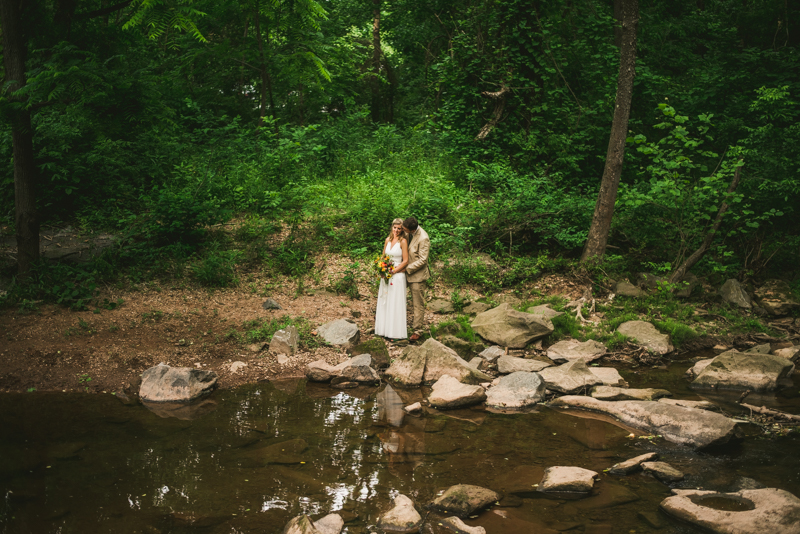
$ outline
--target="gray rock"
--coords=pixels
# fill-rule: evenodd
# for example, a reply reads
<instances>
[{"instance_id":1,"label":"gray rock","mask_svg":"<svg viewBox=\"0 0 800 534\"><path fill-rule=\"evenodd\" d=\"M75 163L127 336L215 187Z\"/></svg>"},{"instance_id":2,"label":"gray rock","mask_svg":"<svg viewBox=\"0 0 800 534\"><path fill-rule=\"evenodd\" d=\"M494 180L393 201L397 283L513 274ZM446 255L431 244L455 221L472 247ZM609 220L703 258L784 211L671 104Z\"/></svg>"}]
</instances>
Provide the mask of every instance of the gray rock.
<instances>
[{"instance_id":1,"label":"gray rock","mask_svg":"<svg viewBox=\"0 0 800 534\"><path fill-rule=\"evenodd\" d=\"M317 382L329 382L335 375L335 367L322 360L318 360L308 364L306 368L306 376L310 381Z\"/></svg>"},{"instance_id":2,"label":"gray rock","mask_svg":"<svg viewBox=\"0 0 800 534\"><path fill-rule=\"evenodd\" d=\"M472 302L465 307L463 311L466 315L475 315L486 311L492 308L492 306L486 303L480 302Z\"/></svg>"},{"instance_id":3,"label":"gray rock","mask_svg":"<svg viewBox=\"0 0 800 534\"><path fill-rule=\"evenodd\" d=\"M707 358L709 359L698 360L694 365L686 371L684 376L689 380L693 380L702 373L705 369L713 360L713 358Z\"/></svg>"},{"instance_id":4,"label":"gray rock","mask_svg":"<svg viewBox=\"0 0 800 534\"><path fill-rule=\"evenodd\" d=\"M774 351L775 355L786 359L796 364L800 358L800 347L794 346L796 347L778 349Z\"/></svg>"},{"instance_id":5,"label":"gray rock","mask_svg":"<svg viewBox=\"0 0 800 534\"><path fill-rule=\"evenodd\" d=\"M636 286L626 281L621 281L616 284L615 289L615 294L628 297L635 297L633 298L644 296L646 293Z\"/></svg>"},{"instance_id":6,"label":"gray rock","mask_svg":"<svg viewBox=\"0 0 800 534\"><path fill-rule=\"evenodd\" d=\"M507 356L501 356L497 361L497 368L499 373L506 374L522 371L529 372L537 372L552 366L552 364L538 360Z\"/></svg>"},{"instance_id":7,"label":"gray rock","mask_svg":"<svg viewBox=\"0 0 800 534\"><path fill-rule=\"evenodd\" d=\"M401 494L396 497L393 502L393 508L381 516L378 522L378 527L387 532L394 532L409 533L418 532L422 522L422 518L415 508L412 500L406 496Z\"/></svg>"},{"instance_id":8,"label":"gray rock","mask_svg":"<svg viewBox=\"0 0 800 534\"><path fill-rule=\"evenodd\" d=\"M533 372L524 372L520 371L499 378L493 386L488 389L486 402L488 406L506 409L518 409L527 407L542 401L546 391L545 384L540 375Z\"/></svg>"},{"instance_id":9,"label":"gray rock","mask_svg":"<svg viewBox=\"0 0 800 534\"><path fill-rule=\"evenodd\" d=\"M755 296L760 306L764 308L771 316L780 316L789 315L794 310L800 308L800 304L792 296L791 289L786 281L773 279L765 282L762 286L755 290Z\"/></svg>"},{"instance_id":10,"label":"gray rock","mask_svg":"<svg viewBox=\"0 0 800 534\"><path fill-rule=\"evenodd\" d=\"M259 343L254 343L247 346L248 350L252 352L257 353L261 351L267 346L267 342L257 342Z\"/></svg>"},{"instance_id":11,"label":"gray rock","mask_svg":"<svg viewBox=\"0 0 800 534\"><path fill-rule=\"evenodd\" d=\"M337 514L330 514L322 518L318 522L313 522L309 516L303 514L292 519L284 528L283 534L339 534L343 528L344 522L342 518Z\"/></svg>"},{"instance_id":12,"label":"gray rock","mask_svg":"<svg viewBox=\"0 0 800 534\"><path fill-rule=\"evenodd\" d=\"M477 356L468 361L468 366L473 369L478 370L480 370L481 365L485 365L488 363L484 359L478 356Z\"/></svg>"},{"instance_id":13,"label":"gray rock","mask_svg":"<svg viewBox=\"0 0 800 534\"><path fill-rule=\"evenodd\" d=\"M364 383L380 382L380 378L375 370L371 368L371 356L368 354L364 354L353 357L346 361L341 363L334 367L334 372L336 376L355 382Z\"/></svg>"},{"instance_id":14,"label":"gray rock","mask_svg":"<svg viewBox=\"0 0 800 534\"><path fill-rule=\"evenodd\" d=\"M662 397L670 396L673 394L667 390L650 388L638 389L634 389L604 386L595 386L592 391L591 396L597 399L607 401L630 400L639 400L646 401L655 400Z\"/></svg>"},{"instance_id":15,"label":"gray rock","mask_svg":"<svg viewBox=\"0 0 800 534\"><path fill-rule=\"evenodd\" d=\"M644 472L652 475L660 481L666 483L670 483L677 482L684 479L685 477L683 473L666 462L654 461L652 462L643 462L641 466Z\"/></svg>"},{"instance_id":16,"label":"gray rock","mask_svg":"<svg viewBox=\"0 0 800 534\"><path fill-rule=\"evenodd\" d=\"M777 387L778 380L789 375L794 366L791 361L776 355L753 353L743 353L733 350L719 355L703 369L690 385L694 389L714 388L723 389L749 389L756 392L763 392L774 391Z\"/></svg>"},{"instance_id":17,"label":"gray rock","mask_svg":"<svg viewBox=\"0 0 800 534\"><path fill-rule=\"evenodd\" d=\"M291 356L295 354L299 343L299 334L297 328L293 326L289 326L284 329L278 330L273 336L269 346L269 351L275 354L284 354Z\"/></svg>"},{"instance_id":18,"label":"gray rock","mask_svg":"<svg viewBox=\"0 0 800 534\"><path fill-rule=\"evenodd\" d=\"M606 367L588 367L589 371L602 381L602 385L617 387L627 387L628 383L624 380L617 369Z\"/></svg>"},{"instance_id":19,"label":"gray rock","mask_svg":"<svg viewBox=\"0 0 800 534\"><path fill-rule=\"evenodd\" d=\"M486 394L482 386L476 385L467 385L448 375L444 375L433 384L431 393L428 398L430 405L438 409L452 409L477 404L486 400Z\"/></svg>"},{"instance_id":20,"label":"gray rock","mask_svg":"<svg viewBox=\"0 0 800 534\"><path fill-rule=\"evenodd\" d=\"M716 411L719 409L714 403L707 401L697 401L681 399L676 399L662 398L657 400L658 402L689 408Z\"/></svg>"},{"instance_id":21,"label":"gray rock","mask_svg":"<svg viewBox=\"0 0 800 534\"><path fill-rule=\"evenodd\" d=\"M542 315L548 319L551 320L556 317L564 315L564 313L552 309L549 304L540 305L526 309L526 313L537 315Z\"/></svg>"},{"instance_id":22,"label":"gray rock","mask_svg":"<svg viewBox=\"0 0 800 534\"><path fill-rule=\"evenodd\" d=\"M563 396L551 402L551 406L558 407L583 409L611 415L626 425L651 433L662 435L668 441L686 445L695 449L701 449L711 446L725 444L733 438L743 436L738 422L722 415L706 411L681 407L659 402L645 401L601 401L587 396Z\"/></svg>"},{"instance_id":23,"label":"gray rock","mask_svg":"<svg viewBox=\"0 0 800 534\"><path fill-rule=\"evenodd\" d=\"M466 517L474 512L486 507L500 499L501 495L491 490L474 485L459 484L450 487L440 496L431 502L431 507L437 511L448 512L460 517Z\"/></svg>"},{"instance_id":24,"label":"gray rock","mask_svg":"<svg viewBox=\"0 0 800 534\"><path fill-rule=\"evenodd\" d=\"M384 369L388 367L390 363L390 359L388 349L384 340L379 337L375 337L367 341L361 343L347 350L349 354L354 355L369 354L372 359L372 366L376 369Z\"/></svg>"},{"instance_id":25,"label":"gray rock","mask_svg":"<svg viewBox=\"0 0 800 534\"><path fill-rule=\"evenodd\" d=\"M405 412L410 414L413 413L420 411L422 409L422 405L420 402L416 402L412 404L405 407L404 410Z\"/></svg>"},{"instance_id":26,"label":"gray rock","mask_svg":"<svg viewBox=\"0 0 800 534\"><path fill-rule=\"evenodd\" d=\"M745 353L750 354L769 354L771 351L771 343L766 343L764 344L756 345L745 351Z\"/></svg>"},{"instance_id":27,"label":"gray rock","mask_svg":"<svg viewBox=\"0 0 800 534\"><path fill-rule=\"evenodd\" d=\"M454 308L451 302L447 300L441 299L434 299L428 302L426 306L428 310L434 313L441 314L445 314L454 313Z\"/></svg>"},{"instance_id":28,"label":"gray rock","mask_svg":"<svg viewBox=\"0 0 800 534\"><path fill-rule=\"evenodd\" d=\"M358 343L360 337L360 333L357 325L345 319L339 319L320 326L317 330L319 336L326 342L332 345L348 348L354 346Z\"/></svg>"},{"instance_id":29,"label":"gray rock","mask_svg":"<svg viewBox=\"0 0 800 534\"><path fill-rule=\"evenodd\" d=\"M463 383L478 384L492 379L488 375L473 369L454 351L433 338L429 338L422 345L414 347L406 353L397 358L385 372L386 376L393 379L396 383L407 386L413 386L434 382L446 374L454 377Z\"/></svg>"},{"instance_id":30,"label":"gray rock","mask_svg":"<svg viewBox=\"0 0 800 534\"><path fill-rule=\"evenodd\" d=\"M773 534L800 534L800 499L786 491L773 488L745 490L734 493L719 493L711 491L673 489L674 496L667 498L659 504L662 511L675 518L710 532L716 533L733 534L737 533L748 534L768 533ZM720 500L728 500L731 504L723 509L717 509ZM705 506L703 501L708 501L709 505ZM712 508L712 501L716 506Z\"/></svg>"},{"instance_id":31,"label":"gray rock","mask_svg":"<svg viewBox=\"0 0 800 534\"><path fill-rule=\"evenodd\" d=\"M459 534L486 534L485 528L480 526L470 526L465 524L462 520L454 516L446 518L441 521L445 526Z\"/></svg>"},{"instance_id":32,"label":"gray rock","mask_svg":"<svg viewBox=\"0 0 800 534\"><path fill-rule=\"evenodd\" d=\"M498 359L499 357L504 356L506 352L504 348L495 345L487 348L479 354L483 358L487 361L491 363Z\"/></svg>"},{"instance_id":33,"label":"gray rock","mask_svg":"<svg viewBox=\"0 0 800 534\"><path fill-rule=\"evenodd\" d=\"M693 273L687 273L678 283L678 290L675 295L682 298L688 298L692 293L696 287L700 285L700 281Z\"/></svg>"},{"instance_id":34,"label":"gray rock","mask_svg":"<svg viewBox=\"0 0 800 534\"><path fill-rule=\"evenodd\" d=\"M504 347L517 348L523 348L530 342L546 336L553 332L554 328L551 321L542 315L525 313L514 310L507 302L495 308L477 315L471 324L476 333L485 339Z\"/></svg>"},{"instance_id":35,"label":"gray rock","mask_svg":"<svg viewBox=\"0 0 800 534\"><path fill-rule=\"evenodd\" d=\"M570 466L556 466L545 469L544 477L539 485L539 491L546 493L557 493L588 494L593 489L594 483L594 478L599 474L593 471L578 467Z\"/></svg>"},{"instance_id":36,"label":"gray rock","mask_svg":"<svg viewBox=\"0 0 800 534\"><path fill-rule=\"evenodd\" d=\"M600 358L608 352L604 344L594 340L589 340L582 342L572 339L559 341L547 349L547 356L557 363L562 363L582 359L588 363Z\"/></svg>"},{"instance_id":37,"label":"gray rock","mask_svg":"<svg viewBox=\"0 0 800 534\"><path fill-rule=\"evenodd\" d=\"M274 299L270 298L269 298L262 304L262 308L266 310L274 310L272 309L278 310L283 309Z\"/></svg>"},{"instance_id":38,"label":"gray rock","mask_svg":"<svg viewBox=\"0 0 800 534\"><path fill-rule=\"evenodd\" d=\"M648 350L654 353L662 355L672 352L674 348L669 339L669 335L661 334L651 323L644 321L629 321L620 325L617 331L622 334L631 338L638 344L643 346Z\"/></svg>"},{"instance_id":39,"label":"gray rock","mask_svg":"<svg viewBox=\"0 0 800 534\"><path fill-rule=\"evenodd\" d=\"M578 360L556 367L551 367L541 370L540 374L545 382L547 389L564 393L589 392L593 386L602 384L601 380L587 369L586 363L582 360Z\"/></svg>"},{"instance_id":40,"label":"gray rock","mask_svg":"<svg viewBox=\"0 0 800 534\"><path fill-rule=\"evenodd\" d=\"M638 456L617 464L611 467L608 472L613 475L629 475L642 469L641 464L644 462L652 462L658 460L658 453L652 452Z\"/></svg>"},{"instance_id":41,"label":"gray rock","mask_svg":"<svg viewBox=\"0 0 800 534\"><path fill-rule=\"evenodd\" d=\"M184 367L171 367L162 363L148 369L142 373L142 381L139 391L139 395L142 401L151 402L189 402L209 394L217 385L217 373L210 371L206 371Z\"/></svg>"}]
</instances>

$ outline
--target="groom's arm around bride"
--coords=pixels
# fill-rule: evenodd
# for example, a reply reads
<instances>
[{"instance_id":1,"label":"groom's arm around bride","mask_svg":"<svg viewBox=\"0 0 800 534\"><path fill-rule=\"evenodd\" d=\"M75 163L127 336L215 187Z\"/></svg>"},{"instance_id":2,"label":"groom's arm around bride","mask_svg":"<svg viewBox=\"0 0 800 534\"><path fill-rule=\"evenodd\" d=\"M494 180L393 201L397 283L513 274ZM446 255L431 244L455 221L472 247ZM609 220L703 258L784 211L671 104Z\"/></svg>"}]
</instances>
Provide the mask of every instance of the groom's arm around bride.
<instances>
[{"instance_id":1,"label":"groom's arm around bride","mask_svg":"<svg viewBox=\"0 0 800 534\"><path fill-rule=\"evenodd\" d=\"M424 327L424 294L425 282L430 276L428 264L428 258L430 250L430 238L414 217L408 217L403 224L404 230L411 236L408 247L409 262L406 267L407 279L411 291L413 304L413 328L418 331ZM420 337L416 333L411 339Z\"/></svg>"}]
</instances>

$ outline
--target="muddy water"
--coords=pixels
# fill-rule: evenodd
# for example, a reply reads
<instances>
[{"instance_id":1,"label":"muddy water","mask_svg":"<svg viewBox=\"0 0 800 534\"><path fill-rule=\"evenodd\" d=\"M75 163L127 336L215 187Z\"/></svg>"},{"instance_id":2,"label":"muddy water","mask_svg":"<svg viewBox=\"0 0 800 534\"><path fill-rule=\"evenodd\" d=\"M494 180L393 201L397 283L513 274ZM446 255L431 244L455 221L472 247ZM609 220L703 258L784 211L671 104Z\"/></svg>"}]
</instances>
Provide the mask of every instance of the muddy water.
<instances>
[{"instance_id":1,"label":"muddy water","mask_svg":"<svg viewBox=\"0 0 800 534\"><path fill-rule=\"evenodd\" d=\"M747 478L800 495L800 437L754 438L721 450L698 454L657 439L629 438L630 430L596 419L578 417L544 408L525 414L490 413L480 409L427 413L418 417L405 416L401 406L421 399L421 393L381 387L342 391L297 381L260 384L217 393L200 406L168 413L139 405L127 406L111 395L51 394L0 394L0 533L279 533L290 518L304 511L315 516L335 510L345 518L347 533L367 533L398 492L411 496L417 504L427 502L441 490L457 482L481 485L508 495L501 503L466 523L484 526L490 534L567 532L602 533L694 532L659 514L658 503L669 494L669 487L641 474L620 478L601 474L595 496L575 501L542 498L534 488L546 466L573 465L600 471L619 461L653 450L688 476L674 486L733 491ZM658 378L659 386L675 390L679 397L699 398L678 379L686 363ZM653 373L626 373L631 385L652 385ZM774 404L795 406L796 398L773 399ZM428 532L443 532L431 514Z\"/></svg>"}]
</instances>

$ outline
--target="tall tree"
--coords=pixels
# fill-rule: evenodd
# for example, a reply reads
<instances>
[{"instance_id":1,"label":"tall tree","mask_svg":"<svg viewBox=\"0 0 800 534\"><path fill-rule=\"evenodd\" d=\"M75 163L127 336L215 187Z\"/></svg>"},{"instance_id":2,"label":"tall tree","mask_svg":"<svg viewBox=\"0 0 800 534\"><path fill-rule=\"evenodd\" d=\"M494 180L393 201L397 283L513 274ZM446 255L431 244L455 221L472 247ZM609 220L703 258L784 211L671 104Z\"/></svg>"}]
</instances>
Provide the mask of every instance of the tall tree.
<instances>
[{"instance_id":1,"label":"tall tree","mask_svg":"<svg viewBox=\"0 0 800 534\"><path fill-rule=\"evenodd\" d=\"M373 0L373 15L372 38L372 64L373 74L370 82L372 96L371 105L371 117L373 122L379 122L381 118L380 107L380 86L381 64L380 16L380 0Z\"/></svg>"},{"instance_id":2,"label":"tall tree","mask_svg":"<svg viewBox=\"0 0 800 534\"><path fill-rule=\"evenodd\" d=\"M631 107L636 58L637 28L639 15L638 0L615 0L615 12L619 10L622 14L620 60L615 106L605 165L600 188L588 236L581 259L582 262L604 255L611 225L624 158L626 138Z\"/></svg>"}]
</instances>

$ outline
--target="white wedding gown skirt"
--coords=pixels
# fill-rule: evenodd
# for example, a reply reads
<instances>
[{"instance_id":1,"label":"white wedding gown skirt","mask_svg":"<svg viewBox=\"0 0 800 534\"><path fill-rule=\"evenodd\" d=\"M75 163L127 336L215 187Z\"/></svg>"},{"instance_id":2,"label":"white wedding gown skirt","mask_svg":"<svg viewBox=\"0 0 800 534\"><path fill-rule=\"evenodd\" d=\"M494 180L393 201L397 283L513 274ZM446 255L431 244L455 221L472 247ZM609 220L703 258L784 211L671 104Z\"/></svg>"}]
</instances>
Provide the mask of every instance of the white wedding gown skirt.
<instances>
[{"instance_id":1,"label":"white wedding gown skirt","mask_svg":"<svg viewBox=\"0 0 800 534\"><path fill-rule=\"evenodd\" d=\"M380 283L375 322L375 334L384 337L394 339L407 339L406 287L407 283L405 273L399 273L392 276L388 282L383 278ZM402 263L402 251L399 241L394 246L388 245L383 253L391 256L395 266Z\"/></svg>"}]
</instances>

